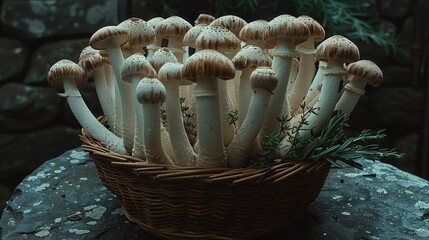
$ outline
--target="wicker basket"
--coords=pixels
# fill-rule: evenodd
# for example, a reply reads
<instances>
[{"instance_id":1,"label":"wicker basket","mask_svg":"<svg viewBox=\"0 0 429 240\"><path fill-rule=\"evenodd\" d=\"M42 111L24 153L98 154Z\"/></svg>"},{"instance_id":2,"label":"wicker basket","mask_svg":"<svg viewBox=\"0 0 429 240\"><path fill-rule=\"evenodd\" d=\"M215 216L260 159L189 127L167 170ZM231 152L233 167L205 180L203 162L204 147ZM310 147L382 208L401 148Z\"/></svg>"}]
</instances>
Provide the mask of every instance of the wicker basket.
<instances>
[{"instance_id":1,"label":"wicker basket","mask_svg":"<svg viewBox=\"0 0 429 240\"><path fill-rule=\"evenodd\" d=\"M117 154L103 147L83 130L81 138L83 143L82 148L87 151L94 162L99 175L104 185L117 196L128 219L136 223L145 230L155 235L170 239L249 239L264 236L286 228L293 223L303 214L318 195L330 170L330 164L324 160L280 164L273 167L262 169L247 168L243 169L234 169L222 168L208 169L192 167L182 167L153 164L148 164L139 159Z\"/></svg>"}]
</instances>

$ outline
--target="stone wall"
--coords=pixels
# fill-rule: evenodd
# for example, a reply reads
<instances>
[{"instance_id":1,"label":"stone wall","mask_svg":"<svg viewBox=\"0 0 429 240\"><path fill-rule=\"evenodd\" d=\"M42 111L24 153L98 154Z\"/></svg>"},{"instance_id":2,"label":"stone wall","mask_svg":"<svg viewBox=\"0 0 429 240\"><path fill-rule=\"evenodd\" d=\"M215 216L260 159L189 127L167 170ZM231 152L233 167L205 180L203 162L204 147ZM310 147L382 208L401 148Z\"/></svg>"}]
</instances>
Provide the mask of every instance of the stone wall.
<instances>
[{"instance_id":1,"label":"stone wall","mask_svg":"<svg viewBox=\"0 0 429 240\"><path fill-rule=\"evenodd\" d=\"M64 101L46 83L47 72L51 65L62 58L70 59L76 61L81 49L87 45L90 35L101 27L107 25L114 25L118 23L117 10L117 0L18 1L14 0L3 0L1 7L0 39L0 195L8 196L11 190L22 178L43 162L79 145L79 126ZM390 147L394 146L408 154L406 160L402 165L408 170L412 170L418 137L418 132L421 122L420 113L422 108L423 92L416 88L412 78L412 58L408 59L396 57L373 44L359 43L362 59L370 59L376 62L383 70L385 77L384 85L380 89L370 90L360 101L351 119L351 130L356 131L365 128L379 129L386 128L389 136L384 143ZM380 0L374 2L374 14L384 20L381 27L395 35L400 35L406 49L412 50L414 25L412 0ZM162 7L154 1L141 1L133 0L131 14L146 20L162 13ZM244 11L230 12L251 21L260 18L270 19L276 15L285 12L296 15L286 3L281 3L278 13L271 11L252 13ZM204 1L187 1L192 8L184 6L173 6L179 9L177 13L192 22L200 12L207 12L204 7ZM91 82L83 91L84 97L95 115L101 114Z\"/></svg>"}]
</instances>

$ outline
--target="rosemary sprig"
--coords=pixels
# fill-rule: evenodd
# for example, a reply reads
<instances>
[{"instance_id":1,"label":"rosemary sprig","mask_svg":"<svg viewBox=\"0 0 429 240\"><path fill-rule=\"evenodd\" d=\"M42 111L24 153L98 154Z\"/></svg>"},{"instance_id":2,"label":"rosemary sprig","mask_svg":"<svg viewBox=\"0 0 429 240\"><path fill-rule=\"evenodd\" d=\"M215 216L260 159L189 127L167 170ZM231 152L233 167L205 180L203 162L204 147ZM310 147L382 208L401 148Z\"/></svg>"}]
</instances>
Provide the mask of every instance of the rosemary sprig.
<instances>
[{"instance_id":1,"label":"rosemary sprig","mask_svg":"<svg viewBox=\"0 0 429 240\"><path fill-rule=\"evenodd\" d=\"M355 161L361 158L373 160L379 160L389 158L404 159L404 153L398 153L393 149L381 148L375 141L385 138L385 131L381 130L374 133L368 130L364 130L357 136L347 138L343 133L343 128L347 126L347 122L348 118L341 114L335 113L326 125L319 136L315 136L311 135L306 138L301 138L293 134L287 135L288 139L292 146L286 157L282 159L273 160L271 157L277 148L272 146L280 142L279 134L270 134L267 138L272 138L270 144L266 144L265 148L259 153L256 160L250 163L256 167L267 167L281 162L325 159L335 166L341 167L345 164L362 170L362 165ZM291 131L297 133L307 125L304 116L296 127L292 127ZM315 110L308 107L306 113Z\"/></svg>"}]
</instances>

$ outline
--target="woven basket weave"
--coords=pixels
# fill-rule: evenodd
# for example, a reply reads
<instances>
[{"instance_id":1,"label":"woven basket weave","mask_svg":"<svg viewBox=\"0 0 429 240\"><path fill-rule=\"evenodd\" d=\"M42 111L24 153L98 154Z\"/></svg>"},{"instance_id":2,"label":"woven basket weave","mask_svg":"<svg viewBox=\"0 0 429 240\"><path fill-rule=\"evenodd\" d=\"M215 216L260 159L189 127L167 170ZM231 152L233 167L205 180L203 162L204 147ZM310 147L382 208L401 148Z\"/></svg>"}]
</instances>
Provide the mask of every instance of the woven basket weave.
<instances>
[{"instance_id":1,"label":"woven basket weave","mask_svg":"<svg viewBox=\"0 0 429 240\"><path fill-rule=\"evenodd\" d=\"M286 228L300 217L319 194L330 169L330 164L324 160L284 163L273 167L262 169L247 168L243 169L181 167L146 163L133 157L120 155L105 148L89 136L86 132L82 131L81 139L83 149L87 151L95 164L98 173L104 185L117 196L128 219L136 223L145 230L155 235L170 239L249 239L263 236Z\"/></svg>"}]
</instances>

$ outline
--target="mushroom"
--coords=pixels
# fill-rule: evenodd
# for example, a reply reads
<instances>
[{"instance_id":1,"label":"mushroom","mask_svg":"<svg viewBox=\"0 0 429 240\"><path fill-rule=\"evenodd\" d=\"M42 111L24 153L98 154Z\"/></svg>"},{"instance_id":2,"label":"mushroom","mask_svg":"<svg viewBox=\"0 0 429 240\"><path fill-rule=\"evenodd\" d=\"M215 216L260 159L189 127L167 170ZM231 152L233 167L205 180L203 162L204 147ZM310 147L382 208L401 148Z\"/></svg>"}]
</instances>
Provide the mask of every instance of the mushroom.
<instances>
[{"instance_id":1,"label":"mushroom","mask_svg":"<svg viewBox=\"0 0 429 240\"><path fill-rule=\"evenodd\" d=\"M64 90L64 93L59 95L66 98L69 106L75 117L83 128L95 139L100 142L100 144L113 151L120 154L128 154L123 144L122 139L111 132L99 122L91 112L83 100L78 88L83 86L86 82L86 74L84 70L75 63L67 59L63 59L54 64L49 70L47 78L49 85L59 90Z\"/></svg>"},{"instance_id":2,"label":"mushroom","mask_svg":"<svg viewBox=\"0 0 429 240\"><path fill-rule=\"evenodd\" d=\"M209 25L212 26L220 26L224 27L230 31L238 38L239 36L240 31L247 23L245 20L237 16L233 15L224 15L212 21Z\"/></svg>"},{"instance_id":3,"label":"mushroom","mask_svg":"<svg viewBox=\"0 0 429 240\"><path fill-rule=\"evenodd\" d=\"M319 97L314 106L315 113L310 113L307 119L307 124L304 129L300 129L299 133L301 137L305 137L305 134L311 134L318 135L324 126L331 117L336 104L339 98L341 90L341 77L347 73L342 64L353 62L359 60L359 51L356 45L345 37L338 35L334 35L321 43L317 48L316 54L318 58L328 62L327 63L326 67L323 71L324 77ZM291 146L287 136L280 142L277 154L282 157L286 155ZM302 115L297 115L291 121L292 125L296 125L296 123L302 119Z\"/></svg>"},{"instance_id":4,"label":"mushroom","mask_svg":"<svg viewBox=\"0 0 429 240\"><path fill-rule=\"evenodd\" d=\"M166 63L169 62L173 62L177 63L179 62L175 56L172 52L172 51L165 47L158 49L153 55L147 58L157 73L161 67Z\"/></svg>"},{"instance_id":5,"label":"mushroom","mask_svg":"<svg viewBox=\"0 0 429 240\"><path fill-rule=\"evenodd\" d=\"M115 109L114 102L111 90L109 84L109 80L105 76L105 65L109 65L109 59L102 56L97 50L90 48L92 49L91 53L83 54L78 63L81 68L85 70L86 73L92 73L95 85L96 92L103 112L109 124L112 128L112 132L116 133L118 128L117 124L118 124L115 120Z\"/></svg>"},{"instance_id":6,"label":"mushroom","mask_svg":"<svg viewBox=\"0 0 429 240\"><path fill-rule=\"evenodd\" d=\"M223 140L221 124L220 109L219 103L218 78L225 80L233 78L235 74L234 66L230 60L219 52L210 49L206 49L197 52L187 59L182 69L182 77L196 82L196 86L193 92L196 98L197 112L197 127L199 147L197 158L196 165L200 167L220 167L225 165L226 157Z\"/></svg>"},{"instance_id":7,"label":"mushroom","mask_svg":"<svg viewBox=\"0 0 429 240\"><path fill-rule=\"evenodd\" d=\"M155 40L153 44L149 44L147 47L148 53L147 51L147 56L148 58L152 56L158 49L162 47L162 37L156 35L156 32L155 35ZM155 17L147 21L147 24L153 28L155 30L156 27L160 22L164 20L164 18L160 17Z\"/></svg>"},{"instance_id":8,"label":"mushroom","mask_svg":"<svg viewBox=\"0 0 429 240\"><path fill-rule=\"evenodd\" d=\"M155 32L157 36L166 39L168 39L168 43L167 48L174 53L176 57L179 62L183 63L184 54L183 43L183 38L186 33L192 26L191 24L184 19L178 16L171 16L158 23L155 28Z\"/></svg>"},{"instance_id":9,"label":"mushroom","mask_svg":"<svg viewBox=\"0 0 429 240\"><path fill-rule=\"evenodd\" d=\"M125 56L125 58L135 53L144 53L144 47L155 42L155 33L153 28L145 21L139 18L133 17L120 22L117 26L125 28L129 32L130 36L129 40L125 46L128 46L127 51L123 51Z\"/></svg>"},{"instance_id":10,"label":"mushroom","mask_svg":"<svg viewBox=\"0 0 429 240\"><path fill-rule=\"evenodd\" d=\"M144 124L143 128L146 159L147 163L155 163L160 164L173 165L173 162L164 150L161 139L160 105L166 100L166 89L160 81L151 75L148 75L139 82L136 89L137 94L136 96L142 107L144 119L143 120Z\"/></svg>"},{"instance_id":11,"label":"mushroom","mask_svg":"<svg viewBox=\"0 0 429 240\"><path fill-rule=\"evenodd\" d=\"M383 74L379 67L373 62L369 60L361 60L349 64L347 67L347 73L351 76L350 80L344 87L344 91L336 105L334 109L339 111L339 112L348 116L350 115L358 101L361 95L364 95L365 91L366 84L367 84L373 87L378 87L382 84L383 78Z\"/></svg>"},{"instance_id":12,"label":"mushroom","mask_svg":"<svg viewBox=\"0 0 429 240\"><path fill-rule=\"evenodd\" d=\"M251 86L253 92L252 94L249 108L245 118L236 135L229 146L227 147L228 159L228 167L245 167L247 164L247 159L251 148L262 126L271 95L277 85L278 81L274 71L269 67L259 67L254 70L250 76Z\"/></svg>"},{"instance_id":13,"label":"mushroom","mask_svg":"<svg viewBox=\"0 0 429 240\"><path fill-rule=\"evenodd\" d=\"M198 24L189 29L183 38L183 45L188 46L195 49L197 48L196 45L196 40L199 35L207 26L207 24Z\"/></svg>"},{"instance_id":14,"label":"mushroom","mask_svg":"<svg viewBox=\"0 0 429 240\"><path fill-rule=\"evenodd\" d=\"M135 121L135 115L132 97L131 96L131 84L121 80L121 69L124 59L120 46L126 43L129 38L129 34L127 30L121 27L115 26L108 26L100 29L92 35L89 42L91 47L100 50L105 50L109 56L114 72L121 99L122 119L122 135L126 149L131 152L133 145Z\"/></svg>"},{"instance_id":15,"label":"mushroom","mask_svg":"<svg viewBox=\"0 0 429 240\"><path fill-rule=\"evenodd\" d=\"M200 33L196 40L196 50L205 49L210 49L218 51L230 59L232 59L235 54L240 48L240 40L230 31L224 27L220 26L208 26ZM225 146L229 144L234 135L235 129L228 118L231 111L237 109L237 99L235 91L235 81L239 81L236 74L235 78L228 83L224 81L219 81L219 94L221 114L222 128Z\"/></svg>"},{"instance_id":16,"label":"mushroom","mask_svg":"<svg viewBox=\"0 0 429 240\"><path fill-rule=\"evenodd\" d=\"M203 13L201 13L194 22L196 26L197 25L203 24L207 25L209 24L215 20L215 17L209 14Z\"/></svg>"},{"instance_id":17,"label":"mushroom","mask_svg":"<svg viewBox=\"0 0 429 240\"><path fill-rule=\"evenodd\" d=\"M181 72L183 64L171 62L167 62L159 69L158 76L159 80L163 83L167 91L166 106L166 111L170 140L174 153L176 163L180 166L195 166L196 155L185 131L179 98L180 98L179 91L179 82L182 78L182 74Z\"/></svg>"},{"instance_id":18,"label":"mushroom","mask_svg":"<svg viewBox=\"0 0 429 240\"><path fill-rule=\"evenodd\" d=\"M243 48L236 54L232 60L236 69L242 71L240 78L239 85L239 89L238 112L239 116L238 121L238 126L241 126L245 118L249 105L252 94L252 90L250 80L250 76L254 69L258 67L265 66L271 66L272 61L269 55L266 53L259 47L252 45L248 45Z\"/></svg>"},{"instance_id":19,"label":"mushroom","mask_svg":"<svg viewBox=\"0 0 429 240\"><path fill-rule=\"evenodd\" d=\"M111 97L112 103L113 121L109 120L108 114L105 115L112 128L112 130L117 136L122 137L122 127L120 123L122 119L122 111L121 100L118 85L117 87L117 82L114 75L112 66L108 58L108 64L103 64L104 68L103 73L104 81L106 81L108 93ZM86 46L81 52L79 57L79 61L84 58L94 54L99 54L103 57L108 57L104 50L96 50L90 46Z\"/></svg>"},{"instance_id":20,"label":"mushroom","mask_svg":"<svg viewBox=\"0 0 429 240\"><path fill-rule=\"evenodd\" d=\"M265 40L271 43L276 43L275 48L270 51L271 55L273 56L272 67L278 78L278 85L270 101L269 107L261 134L263 136L270 132L278 132L280 128L280 124L277 118L281 116L285 103L287 106L287 98L285 98L288 85L291 67L292 67L293 57L297 55L294 49L294 44L304 41L309 37L310 32L307 26L300 20L290 15L285 14L276 17L268 23L267 27L265 28L264 35Z\"/></svg>"},{"instance_id":21,"label":"mushroom","mask_svg":"<svg viewBox=\"0 0 429 240\"><path fill-rule=\"evenodd\" d=\"M300 65L297 77L295 83L292 87L289 95L289 104L291 113L295 113L299 108L311 84L315 71L315 58L316 50L314 44L315 42L319 42L323 40L325 36L325 32L322 26L316 21L312 18L308 16L301 16L297 18L305 23L308 27L310 31L310 36L307 40L300 44L295 47L296 51L299 52Z\"/></svg>"},{"instance_id":22,"label":"mushroom","mask_svg":"<svg viewBox=\"0 0 429 240\"><path fill-rule=\"evenodd\" d=\"M246 42L246 45L254 45L260 47L261 49L265 49L267 47L264 38L264 32L265 28L268 24L268 21L261 19L260 20L256 20L251 22L244 26L242 28L239 33L239 37L242 41Z\"/></svg>"},{"instance_id":23,"label":"mushroom","mask_svg":"<svg viewBox=\"0 0 429 240\"><path fill-rule=\"evenodd\" d=\"M156 73L150 63L142 53L136 53L126 58L122 66L121 71L122 79L132 85L132 91L131 95L136 96L136 91L137 86L141 79L149 75L155 75ZM141 107L139 103L135 97L133 98L134 104L135 118L134 137L132 151L132 156L143 159L145 159L144 143L143 134L143 112Z\"/></svg>"}]
</instances>

